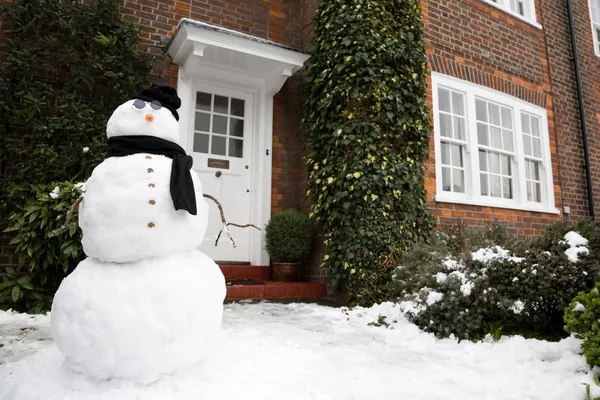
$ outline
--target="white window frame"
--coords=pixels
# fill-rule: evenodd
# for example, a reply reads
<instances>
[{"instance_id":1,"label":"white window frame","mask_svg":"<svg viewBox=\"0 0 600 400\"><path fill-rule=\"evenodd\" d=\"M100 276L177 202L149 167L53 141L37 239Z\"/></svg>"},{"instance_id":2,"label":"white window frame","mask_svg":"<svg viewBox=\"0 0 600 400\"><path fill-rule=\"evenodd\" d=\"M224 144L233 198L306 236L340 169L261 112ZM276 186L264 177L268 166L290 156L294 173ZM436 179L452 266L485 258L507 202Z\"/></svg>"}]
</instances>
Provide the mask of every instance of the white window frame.
<instances>
[{"instance_id":1,"label":"white window frame","mask_svg":"<svg viewBox=\"0 0 600 400\"><path fill-rule=\"evenodd\" d=\"M600 31L599 33L600 27L600 1L596 0L589 0L588 2L590 17L591 28L594 48L594 54L600 58ZM593 14L593 10L595 7L598 21L594 21ZM595 1L596 6L593 6Z\"/></svg>"},{"instance_id":2,"label":"white window frame","mask_svg":"<svg viewBox=\"0 0 600 400\"><path fill-rule=\"evenodd\" d=\"M436 191L434 200L438 202L453 203L532 211L556 214L560 214L555 205L553 180L548 129L547 110L522 100L491 89L452 77L434 72L432 76L432 88L434 131L434 142L436 174ZM479 146L477 134L477 122L475 116L475 101L476 97L509 107L512 111L514 140L514 156L511 161L513 173L513 199L507 199L481 195L479 159ZM438 87L465 93L467 126L464 160L465 173L464 177L465 193L443 191L442 179L440 122L438 115ZM542 162L540 174L541 182L541 203L527 200L526 166L521 124L521 112L540 117L541 122Z\"/></svg>"},{"instance_id":3,"label":"white window frame","mask_svg":"<svg viewBox=\"0 0 600 400\"><path fill-rule=\"evenodd\" d=\"M517 4L520 0L481 0L486 3L503 11L513 16L530 24L539 29L543 27L538 23L536 18L535 1L533 0L522 0L524 8L524 15L519 14L518 12L513 10L513 6Z\"/></svg>"}]
</instances>

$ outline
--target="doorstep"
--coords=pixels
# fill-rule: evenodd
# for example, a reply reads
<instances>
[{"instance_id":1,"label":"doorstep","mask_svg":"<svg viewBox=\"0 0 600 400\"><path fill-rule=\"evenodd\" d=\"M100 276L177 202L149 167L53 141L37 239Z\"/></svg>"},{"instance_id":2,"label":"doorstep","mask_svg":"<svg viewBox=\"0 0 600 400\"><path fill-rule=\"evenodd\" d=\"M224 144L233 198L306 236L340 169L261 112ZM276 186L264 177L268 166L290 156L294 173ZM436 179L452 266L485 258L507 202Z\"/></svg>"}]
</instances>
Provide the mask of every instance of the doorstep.
<instances>
[{"instance_id":1,"label":"doorstep","mask_svg":"<svg viewBox=\"0 0 600 400\"><path fill-rule=\"evenodd\" d=\"M226 300L235 301L244 300L309 299L315 299L327 297L327 287L325 284L312 282L288 282L270 281L270 266L259 266L228 264L219 264L227 283L227 291Z\"/></svg>"}]
</instances>

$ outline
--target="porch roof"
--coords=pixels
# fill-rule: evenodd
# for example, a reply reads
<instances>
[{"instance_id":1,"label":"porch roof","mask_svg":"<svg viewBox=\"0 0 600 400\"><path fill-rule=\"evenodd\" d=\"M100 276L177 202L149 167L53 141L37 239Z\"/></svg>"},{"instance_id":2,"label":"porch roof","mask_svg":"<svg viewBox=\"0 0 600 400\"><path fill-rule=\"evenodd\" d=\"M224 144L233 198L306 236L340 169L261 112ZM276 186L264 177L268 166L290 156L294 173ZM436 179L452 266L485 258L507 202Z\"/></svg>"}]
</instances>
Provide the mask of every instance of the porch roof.
<instances>
[{"instance_id":1,"label":"porch roof","mask_svg":"<svg viewBox=\"0 0 600 400\"><path fill-rule=\"evenodd\" d=\"M180 22L175 33L167 47L167 53L172 57L173 61L184 69L184 73L192 75L203 74L208 70L219 71L221 76L228 73L245 76L250 80L255 79L265 83L266 90L274 94L279 91L285 80L303 66L309 55L272 41L190 19L184 18Z\"/></svg>"}]
</instances>

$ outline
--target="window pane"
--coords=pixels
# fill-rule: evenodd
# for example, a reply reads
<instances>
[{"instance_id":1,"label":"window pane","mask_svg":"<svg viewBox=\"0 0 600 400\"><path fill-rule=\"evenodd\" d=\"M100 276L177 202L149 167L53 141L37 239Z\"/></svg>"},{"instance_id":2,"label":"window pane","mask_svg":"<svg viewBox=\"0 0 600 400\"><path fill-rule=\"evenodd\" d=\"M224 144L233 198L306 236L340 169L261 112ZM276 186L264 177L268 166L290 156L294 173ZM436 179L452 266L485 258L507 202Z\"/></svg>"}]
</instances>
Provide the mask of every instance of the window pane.
<instances>
[{"instance_id":1,"label":"window pane","mask_svg":"<svg viewBox=\"0 0 600 400\"><path fill-rule=\"evenodd\" d=\"M450 144L442 142L441 145L441 150L442 164L445 165L450 165Z\"/></svg>"},{"instance_id":2,"label":"window pane","mask_svg":"<svg viewBox=\"0 0 600 400\"><path fill-rule=\"evenodd\" d=\"M438 95L439 109L442 111L451 112L450 93L449 91L445 89L439 88L438 91Z\"/></svg>"},{"instance_id":3,"label":"window pane","mask_svg":"<svg viewBox=\"0 0 600 400\"><path fill-rule=\"evenodd\" d=\"M490 120L489 122L495 125L500 125L500 109L498 105L493 104L489 104L489 110Z\"/></svg>"},{"instance_id":4,"label":"window pane","mask_svg":"<svg viewBox=\"0 0 600 400\"><path fill-rule=\"evenodd\" d=\"M535 181L540 181L540 163L538 162L532 162L532 173L533 171L532 179L537 180Z\"/></svg>"},{"instance_id":5,"label":"window pane","mask_svg":"<svg viewBox=\"0 0 600 400\"><path fill-rule=\"evenodd\" d=\"M196 99L196 109L210 111L211 107L211 94L202 92L197 92Z\"/></svg>"},{"instance_id":6,"label":"window pane","mask_svg":"<svg viewBox=\"0 0 600 400\"><path fill-rule=\"evenodd\" d=\"M244 120L234 118L230 118L230 130L229 134L232 136L241 137L243 137L244 124Z\"/></svg>"},{"instance_id":7,"label":"window pane","mask_svg":"<svg viewBox=\"0 0 600 400\"><path fill-rule=\"evenodd\" d=\"M530 181L528 181L526 187L527 185L527 200L530 201L534 201L533 188L534 184Z\"/></svg>"},{"instance_id":8,"label":"window pane","mask_svg":"<svg viewBox=\"0 0 600 400\"><path fill-rule=\"evenodd\" d=\"M455 166L461 167L463 166L462 155L461 146L457 145L453 145L451 146L452 160L452 165Z\"/></svg>"},{"instance_id":9,"label":"window pane","mask_svg":"<svg viewBox=\"0 0 600 400\"><path fill-rule=\"evenodd\" d=\"M525 161L526 179L531 179L532 162L527 160Z\"/></svg>"},{"instance_id":10,"label":"window pane","mask_svg":"<svg viewBox=\"0 0 600 400\"><path fill-rule=\"evenodd\" d=\"M490 133L491 147L497 148L498 149L502 149L502 137L501 130L502 129L491 126L493 127L490 127Z\"/></svg>"},{"instance_id":11,"label":"window pane","mask_svg":"<svg viewBox=\"0 0 600 400\"><path fill-rule=\"evenodd\" d=\"M195 134L194 137L193 147L193 151L199 153L208 153L209 141L209 135L203 134Z\"/></svg>"},{"instance_id":12,"label":"window pane","mask_svg":"<svg viewBox=\"0 0 600 400\"><path fill-rule=\"evenodd\" d=\"M212 139L211 154L225 156L226 154L226 137L212 136Z\"/></svg>"},{"instance_id":13,"label":"window pane","mask_svg":"<svg viewBox=\"0 0 600 400\"><path fill-rule=\"evenodd\" d=\"M452 137L452 126L451 120L452 122L451 116L447 114L440 113L440 132L441 136L448 137Z\"/></svg>"},{"instance_id":14,"label":"window pane","mask_svg":"<svg viewBox=\"0 0 600 400\"><path fill-rule=\"evenodd\" d=\"M453 191L455 192L464 193L464 179L463 170L455 169L453 171Z\"/></svg>"},{"instance_id":15,"label":"window pane","mask_svg":"<svg viewBox=\"0 0 600 400\"><path fill-rule=\"evenodd\" d=\"M241 140L233 139L229 139L229 156L233 157L237 157L239 158L243 157L243 141Z\"/></svg>"},{"instance_id":16,"label":"window pane","mask_svg":"<svg viewBox=\"0 0 600 400\"><path fill-rule=\"evenodd\" d=\"M477 99L476 102L476 119L479 121L487 122L487 106L485 102L481 100Z\"/></svg>"},{"instance_id":17,"label":"window pane","mask_svg":"<svg viewBox=\"0 0 600 400\"><path fill-rule=\"evenodd\" d=\"M521 124L522 132L528 134L530 134L530 127L529 116L525 114L521 114Z\"/></svg>"},{"instance_id":18,"label":"window pane","mask_svg":"<svg viewBox=\"0 0 600 400\"><path fill-rule=\"evenodd\" d=\"M502 178L502 185L503 197L508 199L512 199L512 179L508 178Z\"/></svg>"},{"instance_id":19,"label":"window pane","mask_svg":"<svg viewBox=\"0 0 600 400\"><path fill-rule=\"evenodd\" d=\"M231 98L231 110L230 114L234 116L244 117L244 114L245 104L244 100L239 99Z\"/></svg>"},{"instance_id":20,"label":"window pane","mask_svg":"<svg viewBox=\"0 0 600 400\"><path fill-rule=\"evenodd\" d=\"M491 175L490 176L490 195L493 197L501 197L501 180L499 176Z\"/></svg>"},{"instance_id":21,"label":"window pane","mask_svg":"<svg viewBox=\"0 0 600 400\"><path fill-rule=\"evenodd\" d=\"M503 107L501 111L502 119L502 127L507 129L511 129L512 131L512 113L510 109L505 107Z\"/></svg>"},{"instance_id":22,"label":"window pane","mask_svg":"<svg viewBox=\"0 0 600 400\"><path fill-rule=\"evenodd\" d=\"M498 174L500 173L500 159L499 154L495 153L488 153L489 167L490 172Z\"/></svg>"},{"instance_id":23,"label":"window pane","mask_svg":"<svg viewBox=\"0 0 600 400\"><path fill-rule=\"evenodd\" d=\"M531 136L527 135L523 135L523 137L524 151L526 155L533 155L532 148L531 140Z\"/></svg>"},{"instance_id":24,"label":"window pane","mask_svg":"<svg viewBox=\"0 0 600 400\"><path fill-rule=\"evenodd\" d=\"M512 175L511 171L510 156L502 155L500 156L501 162L501 172L503 175L510 176Z\"/></svg>"},{"instance_id":25,"label":"window pane","mask_svg":"<svg viewBox=\"0 0 600 400\"><path fill-rule=\"evenodd\" d=\"M466 132L466 123L464 118L458 117L454 117L454 138L461 140L465 140Z\"/></svg>"},{"instance_id":26,"label":"window pane","mask_svg":"<svg viewBox=\"0 0 600 400\"><path fill-rule=\"evenodd\" d=\"M197 111L195 115L194 130L199 131L209 132L210 122L210 114L202 113Z\"/></svg>"},{"instance_id":27,"label":"window pane","mask_svg":"<svg viewBox=\"0 0 600 400\"><path fill-rule=\"evenodd\" d=\"M228 103L229 99L228 97L219 96L215 95L214 100L214 112L216 112L226 114L228 113L229 105Z\"/></svg>"},{"instance_id":28,"label":"window pane","mask_svg":"<svg viewBox=\"0 0 600 400\"><path fill-rule=\"evenodd\" d=\"M540 122L539 118L535 117L531 117L530 119L531 123L531 133L533 136L540 137Z\"/></svg>"},{"instance_id":29,"label":"window pane","mask_svg":"<svg viewBox=\"0 0 600 400\"><path fill-rule=\"evenodd\" d=\"M487 153L484 151L479 150L479 165L480 171L487 171Z\"/></svg>"},{"instance_id":30,"label":"window pane","mask_svg":"<svg viewBox=\"0 0 600 400\"><path fill-rule=\"evenodd\" d=\"M444 191L451 191L451 169L449 168L444 168L446 167L442 168L442 186Z\"/></svg>"},{"instance_id":31,"label":"window pane","mask_svg":"<svg viewBox=\"0 0 600 400\"><path fill-rule=\"evenodd\" d=\"M487 146L489 145L488 136L488 129L487 125L480 123L477 124L478 139L478 143L481 145Z\"/></svg>"},{"instance_id":32,"label":"window pane","mask_svg":"<svg viewBox=\"0 0 600 400\"><path fill-rule=\"evenodd\" d=\"M541 158L541 140L538 138L533 137L532 140L533 156L536 157Z\"/></svg>"},{"instance_id":33,"label":"window pane","mask_svg":"<svg viewBox=\"0 0 600 400\"><path fill-rule=\"evenodd\" d=\"M503 131L503 148L508 151L514 151L514 149L513 136L512 131L504 130Z\"/></svg>"},{"instance_id":34,"label":"window pane","mask_svg":"<svg viewBox=\"0 0 600 400\"><path fill-rule=\"evenodd\" d=\"M227 132L227 117L220 116L216 115L213 115L213 121L212 132L215 133L222 134L226 134Z\"/></svg>"},{"instance_id":35,"label":"window pane","mask_svg":"<svg viewBox=\"0 0 600 400\"><path fill-rule=\"evenodd\" d=\"M534 183L534 200L532 200L536 202L540 202L542 201L541 192L541 183L537 182L539 183Z\"/></svg>"},{"instance_id":36,"label":"window pane","mask_svg":"<svg viewBox=\"0 0 600 400\"><path fill-rule=\"evenodd\" d=\"M464 110L464 98L463 94L454 92L452 92L452 101L453 113L457 115L463 116L465 115Z\"/></svg>"},{"instance_id":37,"label":"window pane","mask_svg":"<svg viewBox=\"0 0 600 400\"><path fill-rule=\"evenodd\" d=\"M480 178L481 194L486 196L489 194L488 191L488 175L486 174L480 174Z\"/></svg>"}]
</instances>

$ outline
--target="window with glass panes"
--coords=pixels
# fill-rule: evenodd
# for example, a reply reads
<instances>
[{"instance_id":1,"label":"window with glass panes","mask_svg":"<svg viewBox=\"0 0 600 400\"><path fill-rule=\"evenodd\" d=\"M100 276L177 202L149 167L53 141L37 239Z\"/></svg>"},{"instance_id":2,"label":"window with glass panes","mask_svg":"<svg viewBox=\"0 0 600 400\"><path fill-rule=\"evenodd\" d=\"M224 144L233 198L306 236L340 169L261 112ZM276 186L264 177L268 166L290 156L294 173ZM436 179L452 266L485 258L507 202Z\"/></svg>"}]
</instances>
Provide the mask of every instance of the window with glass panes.
<instances>
[{"instance_id":1,"label":"window with glass panes","mask_svg":"<svg viewBox=\"0 0 600 400\"><path fill-rule=\"evenodd\" d=\"M600 0L589 0L590 15L592 27L592 31L594 46L594 50L596 55L600 56Z\"/></svg>"},{"instance_id":2,"label":"window with glass panes","mask_svg":"<svg viewBox=\"0 0 600 400\"><path fill-rule=\"evenodd\" d=\"M530 23L537 24L535 16L535 5L534 0L484 0L485 2L492 3L498 8L502 9L509 13L519 17L519 18L524 19L530 22Z\"/></svg>"},{"instance_id":3,"label":"window with glass panes","mask_svg":"<svg viewBox=\"0 0 600 400\"><path fill-rule=\"evenodd\" d=\"M466 144L466 116L464 96L462 93L440 87L438 90L439 112L442 160L442 184L445 191L465 193L464 163L463 155Z\"/></svg>"},{"instance_id":4,"label":"window with glass panes","mask_svg":"<svg viewBox=\"0 0 600 400\"><path fill-rule=\"evenodd\" d=\"M543 159L542 158L541 121L539 117L525 113L521 113L522 136L525 159L526 184L527 188L527 200L533 202L541 202L541 180L540 171Z\"/></svg>"},{"instance_id":5,"label":"window with glass panes","mask_svg":"<svg viewBox=\"0 0 600 400\"><path fill-rule=\"evenodd\" d=\"M513 177L511 160L514 155L512 109L480 98L475 100L476 106L477 133L479 153L480 187L482 196L500 197L509 199L513 199Z\"/></svg>"},{"instance_id":6,"label":"window with glass panes","mask_svg":"<svg viewBox=\"0 0 600 400\"><path fill-rule=\"evenodd\" d=\"M432 73L436 175L436 201L489 206L494 206L557 213L554 203L549 141L546 110L535 105L488 88L437 73Z\"/></svg>"},{"instance_id":7,"label":"window with glass panes","mask_svg":"<svg viewBox=\"0 0 600 400\"><path fill-rule=\"evenodd\" d=\"M245 100L203 92L196 92L194 129L193 152L239 158L243 157L244 123Z\"/></svg>"}]
</instances>

